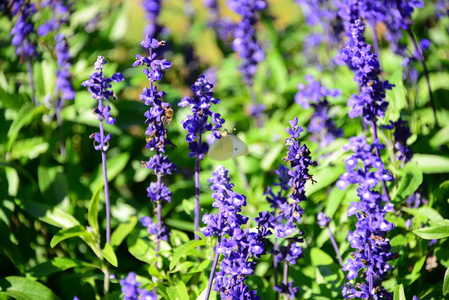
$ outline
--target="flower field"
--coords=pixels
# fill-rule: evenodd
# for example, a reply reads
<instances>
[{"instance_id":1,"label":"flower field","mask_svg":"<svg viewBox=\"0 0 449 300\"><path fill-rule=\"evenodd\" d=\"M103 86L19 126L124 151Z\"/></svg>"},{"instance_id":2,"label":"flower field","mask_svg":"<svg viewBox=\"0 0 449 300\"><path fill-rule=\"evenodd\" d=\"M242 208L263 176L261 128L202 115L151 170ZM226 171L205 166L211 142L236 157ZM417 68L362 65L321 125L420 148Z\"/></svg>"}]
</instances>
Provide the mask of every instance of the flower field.
<instances>
[{"instance_id":1,"label":"flower field","mask_svg":"<svg viewBox=\"0 0 449 300\"><path fill-rule=\"evenodd\" d=\"M449 299L449 95L449 3L445 0L99 0L2 0L0 10L0 299L39 300L70 299L182 300L193 299L301 299L432 300Z\"/></svg>"}]
</instances>

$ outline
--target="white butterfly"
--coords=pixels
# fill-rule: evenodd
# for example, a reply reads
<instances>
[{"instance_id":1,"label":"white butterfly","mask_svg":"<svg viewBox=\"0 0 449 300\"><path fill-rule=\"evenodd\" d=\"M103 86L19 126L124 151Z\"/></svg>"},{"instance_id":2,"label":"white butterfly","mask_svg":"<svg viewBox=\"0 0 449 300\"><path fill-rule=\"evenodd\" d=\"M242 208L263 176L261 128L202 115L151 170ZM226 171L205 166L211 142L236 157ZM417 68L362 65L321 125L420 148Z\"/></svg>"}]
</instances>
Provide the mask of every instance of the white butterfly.
<instances>
[{"instance_id":1,"label":"white butterfly","mask_svg":"<svg viewBox=\"0 0 449 300\"><path fill-rule=\"evenodd\" d=\"M222 161L227 160L233 157L241 156L249 154L248 147L241 139L234 135L227 132L227 130L221 131L221 138L214 141L211 145L208 152L208 156L212 159L218 161Z\"/></svg>"}]
</instances>

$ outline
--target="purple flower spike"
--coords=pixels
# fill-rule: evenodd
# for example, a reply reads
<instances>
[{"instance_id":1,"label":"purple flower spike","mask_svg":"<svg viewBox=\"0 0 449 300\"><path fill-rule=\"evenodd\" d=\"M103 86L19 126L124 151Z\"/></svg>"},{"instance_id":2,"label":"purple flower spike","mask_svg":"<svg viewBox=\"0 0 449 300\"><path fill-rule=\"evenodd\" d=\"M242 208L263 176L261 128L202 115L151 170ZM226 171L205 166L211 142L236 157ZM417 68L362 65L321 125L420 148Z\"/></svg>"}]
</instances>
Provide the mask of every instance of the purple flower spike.
<instances>
[{"instance_id":1,"label":"purple flower spike","mask_svg":"<svg viewBox=\"0 0 449 300\"><path fill-rule=\"evenodd\" d=\"M322 212L319 212L317 216L318 224L319 226L323 227L327 227L330 221L330 218L326 216L326 214Z\"/></svg>"},{"instance_id":2,"label":"purple flower spike","mask_svg":"<svg viewBox=\"0 0 449 300\"><path fill-rule=\"evenodd\" d=\"M123 299L128 300L135 300L139 299L150 300L157 300L157 295L149 291L144 289L140 289L141 283L137 282L136 279L136 275L134 272L130 272L125 279L120 279L121 290L123 294Z\"/></svg>"},{"instance_id":3,"label":"purple flower spike","mask_svg":"<svg viewBox=\"0 0 449 300\"><path fill-rule=\"evenodd\" d=\"M235 193L232 189L234 185L230 181L227 170L221 165L216 168L208 182L212 183L211 188L213 192L212 196L215 200L212 206L218 209L218 214L207 214L203 216L203 222L208 226L202 229L204 236L217 236L217 243L215 247L215 256L207 292L206 300L209 295L211 285L214 278L214 290L220 294L222 299L261 299L256 295L256 291L251 291L244 283L245 277L253 275L257 263L251 258L259 258L266 253L266 242L265 238L271 234L270 228L273 228L274 222L274 217L267 212L261 212L256 220L258 226L255 232L240 228L248 222L248 218L240 214L242 207L246 205L246 196ZM215 270L218 261L219 255L223 255L219 270L215 275Z\"/></svg>"},{"instance_id":4,"label":"purple flower spike","mask_svg":"<svg viewBox=\"0 0 449 300\"><path fill-rule=\"evenodd\" d=\"M99 132L93 134L89 137L94 139L94 147L96 151L101 151L104 185L106 208L106 221L107 225L106 236L106 243L110 244L110 208L108 180L107 174L106 153L109 147L110 134L105 135L103 121L106 121L107 124L111 124L115 123L115 119L111 117L109 112L110 110L109 106L104 106L103 101L112 97L117 98L111 89L110 91L112 81L118 82L124 80L123 76L119 73L115 73L111 78L106 78L102 70L105 63L107 63L103 56L98 56L97 60L95 63L95 72L88 78L91 78L82 83L82 86L87 86L89 91L94 99L98 100L98 107L93 111L99 121Z\"/></svg>"},{"instance_id":5,"label":"purple flower spike","mask_svg":"<svg viewBox=\"0 0 449 300\"><path fill-rule=\"evenodd\" d=\"M357 220L355 231L349 231L348 240L355 251L353 259L349 259L342 269L348 272L346 277L351 281L366 273L366 282L362 281L355 284L346 284L343 290L343 297L348 298L357 297L367 299L371 297L381 299L391 299L391 295L381 286L382 279L393 267L388 263L393 259L393 255L390 251L390 242L386 236L388 232L394 228L394 224L385 220L386 211L393 211L393 206L390 202L382 203L386 200L376 189L381 180L390 181L394 179L378 156L374 153L376 149L384 148L378 140L374 140L372 145L368 144L365 137L353 137L345 148L347 150L351 149L355 153L346 160L347 172L342 175L337 183L339 189L344 189L350 184L358 184L357 193L360 198L360 202L352 202L348 210L348 216L356 214Z\"/></svg>"},{"instance_id":6,"label":"purple flower spike","mask_svg":"<svg viewBox=\"0 0 449 300\"><path fill-rule=\"evenodd\" d=\"M397 152L397 156L396 156L398 160L405 164L410 161L413 156L413 152L411 148L407 145L407 141L412 135L410 129L407 125L407 122L402 120L400 117L396 122L390 121L390 125L384 125L383 127L390 130L394 130L393 136L394 140L394 146Z\"/></svg>"},{"instance_id":7,"label":"purple flower spike","mask_svg":"<svg viewBox=\"0 0 449 300\"><path fill-rule=\"evenodd\" d=\"M348 64L350 68L354 70L355 74L354 80L359 84L361 93L352 95L349 99L347 105L351 107L351 111L349 113L349 117L354 118L362 115L366 121L377 120L378 117L383 118L389 103L385 100L386 90L394 87L387 81L383 81L379 79L380 67L376 54L371 53L371 46L365 42L364 33L365 27L361 19L356 16L352 15L352 19L349 23L349 41L336 57L336 61L340 63L344 63ZM351 6L351 11L354 15L356 10Z\"/></svg>"},{"instance_id":8,"label":"purple flower spike","mask_svg":"<svg viewBox=\"0 0 449 300\"><path fill-rule=\"evenodd\" d=\"M14 26L11 30L10 34L12 37L11 45L15 46L17 55L25 60L30 59L37 57L36 43L33 40L32 36L34 32L34 26L32 22L32 17L37 11L34 3L24 0L18 0L14 1L10 1L11 5L11 16L17 16L17 20Z\"/></svg>"},{"instance_id":9,"label":"purple flower spike","mask_svg":"<svg viewBox=\"0 0 449 300\"><path fill-rule=\"evenodd\" d=\"M146 17L147 25L145 29L145 36L157 37L163 28L158 24L157 20L160 12L161 6L161 0L146 0L141 2L141 4L146 14Z\"/></svg>"},{"instance_id":10,"label":"purple flower spike","mask_svg":"<svg viewBox=\"0 0 449 300\"><path fill-rule=\"evenodd\" d=\"M208 147L207 143L202 142L202 135L211 130L215 136L220 136L219 130L225 122L218 113L214 113L210 108L212 104L216 104L221 103L219 99L215 98L212 90L213 86L203 75L200 75L199 79L190 87L195 96L192 98L185 96L178 105L184 107L189 105L191 108L192 114L187 116L182 122L183 127L188 131L186 140L189 144L189 148L191 151L189 155L191 157L198 157L201 161L204 157L204 154L208 152Z\"/></svg>"},{"instance_id":11,"label":"purple flower spike","mask_svg":"<svg viewBox=\"0 0 449 300\"><path fill-rule=\"evenodd\" d=\"M146 143L146 148L156 152L147 162L142 162L142 166L153 171L157 178L157 182L151 182L147 190L147 195L150 200L156 204L157 218L156 224L148 217L141 219L143 225L149 228L148 230L156 244L156 251L159 251L160 244L160 240L167 240L169 232L162 221L162 201L170 202L172 193L168 187L162 181L162 177L177 172L177 166L171 162L168 156L164 155L166 150L166 146L175 147L168 137L167 125L171 122L173 115L173 111L169 103L163 101L165 92L157 90L156 82L162 79L164 72L172 66L170 61L157 59L158 54L157 49L166 43L147 36L141 45L150 52L148 56L136 55L136 61L133 66L145 66L143 72L147 77L150 83L150 87L145 87L143 91L140 95L140 99L150 108L145 113L147 128L145 132L147 136Z\"/></svg>"},{"instance_id":12,"label":"purple flower spike","mask_svg":"<svg viewBox=\"0 0 449 300\"><path fill-rule=\"evenodd\" d=\"M310 121L308 128L308 130L311 134L311 140L316 141L320 143L320 148L323 148L328 145L338 137L342 137L343 135L342 129L336 127L334 121L329 117L328 113L330 106L327 101L327 97L336 97L341 95L341 91L337 89L328 89L324 86L312 76L308 75L306 79L309 83L307 86L303 84L298 85L298 91L295 97L295 101L305 109L307 109L312 106L314 113Z\"/></svg>"},{"instance_id":13,"label":"purple flower spike","mask_svg":"<svg viewBox=\"0 0 449 300\"><path fill-rule=\"evenodd\" d=\"M309 167L315 165L315 162L311 160L310 152L306 145L301 145L298 139L303 130L298 124L298 119L296 118L289 122L290 126L285 130L290 136L285 143L288 147L287 156L283 159L290 164L290 168L281 165L276 173L279 177L279 183L273 184L279 187L278 194L274 193L270 186L266 191L267 199L274 211L270 214L273 220L270 226L275 232L275 245L272 251L275 271L277 277L278 267L282 261L284 265L283 277L282 281L273 288L277 291L282 294L285 299L295 299L295 294L298 292L299 288L293 286L293 281L288 282L288 264L296 264L298 259L302 258L303 253L299 243L303 242L302 233L297 227L301 220L303 210L300 206L300 203L307 200L305 193L305 183L309 180L314 180L309 173ZM287 245L281 245L283 241L279 239L285 239ZM287 193L290 189L291 193L287 198Z\"/></svg>"},{"instance_id":14,"label":"purple flower spike","mask_svg":"<svg viewBox=\"0 0 449 300\"><path fill-rule=\"evenodd\" d=\"M256 38L255 29L255 25L257 21L257 12L263 10L266 6L265 1L259 0L227 0L228 7L233 11L242 16L242 19L234 30L234 37L233 48L239 55L242 61L240 69L243 76L243 81L251 87L253 78L257 70L257 64L264 59L265 55L262 48Z\"/></svg>"}]
</instances>

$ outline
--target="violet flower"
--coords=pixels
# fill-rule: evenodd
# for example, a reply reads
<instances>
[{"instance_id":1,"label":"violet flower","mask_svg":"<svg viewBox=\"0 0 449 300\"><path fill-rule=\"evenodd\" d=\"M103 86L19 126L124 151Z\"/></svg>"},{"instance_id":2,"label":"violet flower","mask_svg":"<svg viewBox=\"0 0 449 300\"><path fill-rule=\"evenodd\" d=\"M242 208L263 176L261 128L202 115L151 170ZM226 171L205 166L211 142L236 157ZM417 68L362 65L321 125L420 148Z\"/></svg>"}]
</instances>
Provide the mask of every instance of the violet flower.
<instances>
[{"instance_id":1,"label":"violet flower","mask_svg":"<svg viewBox=\"0 0 449 300\"><path fill-rule=\"evenodd\" d=\"M102 56L98 56L97 61L94 63L96 72L89 76L90 79L83 82L82 86L87 86L89 91L94 99L98 100L98 106L93 112L99 121L99 132L91 134L90 138L94 139L93 143L95 150L101 151L103 177L104 181L105 202L106 210L106 243L110 244L111 231L110 212L109 186L107 172L106 152L109 147L110 134L105 136L103 120L109 125L114 124L116 120L110 115L110 106L104 106L103 101L108 100L111 98L116 99L116 96L110 88L112 87L111 82L118 82L125 80L121 73L115 73L109 78L104 77L103 67L107 62ZM109 289L109 272L107 266L104 272L104 290L106 294Z\"/></svg>"},{"instance_id":2,"label":"violet flower","mask_svg":"<svg viewBox=\"0 0 449 300\"><path fill-rule=\"evenodd\" d=\"M145 0L141 2L141 4L146 14L146 18L147 24L145 30L145 36L156 37L158 36L162 29L162 27L158 24L157 20L160 13L161 7L161 0Z\"/></svg>"},{"instance_id":3,"label":"violet flower","mask_svg":"<svg viewBox=\"0 0 449 300\"><path fill-rule=\"evenodd\" d=\"M204 5L208 8L208 12L209 20L208 25L214 29L217 37L221 40L226 41L231 39L233 31L235 28L233 21L228 17L220 15L220 11L219 6L217 0L203 0Z\"/></svg>"},{"instance_id":4,"label":"violet flower","mask_svg":"<svg viewBox=\"0 0 449 300\"><path fill-rule=\"evenodd\" d=\"M319 142L320 148L324 148L337 138L343 136L343 132L341 128L337 128L333 120L329 117L328 113L330 106L327 101L327 97L336 97L341 95L341 91L337 89L329 89L324 86L312 76L308 75L305 79L310 83L308 85L300 84L298 86L298 91L295 97L295 101L305 109L306 109L312 106L314 113L309 123L308 130L311 134L311 140Z\"/></svg>"},{"instance_id":5,"label":"violet flower","mask_svg":"<svg viewBox=\"0 0 449 300\"><path fill-rule=\"evenodd\" d=\"M147 216L141 219L142 224L147 227L150 234L155 234L154 239L156 243L156 251L159 251L160 244L160 240L167 240L169 233L162 222L162 201L170 202L172 193L169 189L162 181L163 176L177 171L177 166L173 164L165 154L166 146L174 146L168 137L166 126L172 119L173 111L169 103L163 102L162 98L165 94L165 92L157 90L156 82L162 79L165 70L170 68L173 64L165 59L161 60L157 59L158 54L157 49L166 43L147 36L141 45L149 51L149 57L136 55L136 60L133 64L134 67L141 65L145 66L143 72L147 77L150 82L150 87L145 87L143 91L140 95L140 99L150 108L145 114L147 127L146 131L147 139L146 148L156 152L154 156L150 158L148 162L142 162L143 166L153 171L157 178L157 182L152 182L147 189L147 195L151 201L156 203L157 218L156 229Z\"/></svg>"},{"instance_id":6,"label":"violet flower","mask_svg":"<svg viewBox=\"0 0 449 300\"><path fill-rule=\"evenodd\" d=\"M17 18L16 22L12 29L10 34L12 38L11 44L16 47L16 55L25 60L32 59L38 56L37 55L36 44L32 36L34 33L34 25L32 21L32 17L37 11L35 5L29 1L25 0L8 0L11 7L11 16L16 16Z\"/></svg>"},{"instance_id":7,"label":"violet flower","mask_svg":"<svg viewBox=\"0 0 449 300\"><path fill-rule=\"evenodd\" d=\"M214 113L210 108L212 104L217 104L221 101L214 97L212 90L213 86L202 74L197 81L190 87L195 96L192 98L185 96L178 105L182 107L189 105L193 114L187 116L182 122L183 126L188 132L185 140L189 143L190 157L195 158L195 217L194 221L195 239L199 239L197 232L199 231L200 209L200 180L199 176L200 168L200 161L204 158L204 154L208 152L208 144L203 141L203 134L209 131L213 132L216 139L221 137L219 130L225 121L218 113Z\"/></svg>"},{"instance_id":8,"label":"violet flower","mask_svg":"<svg viewBox=\"0 0 449 300\"><path fill-rule=\"evenodd\" d=\"M121 290L123 294L123 299L126 300L135 300L139 299L146 300L157 300L157 295L147 290L143 289L140 288L141 284L141 283L136 281L136 275L134 272L130 272L125 279L121 279L120 282Z\"/></svg>"},{"instance_id":9,"label":"violet flower","mask_svg":"<svg viewBox=\"0 0 449 300\"><path fill-rule=\"evenodd\" d=\"M342 175L337 183L337 188L344 189L350 184L358 184L357 193L361 202L352 202L348 210L348 216L357 215L356 230L349 232L348 240L355 251L353 259L349 259L342 270L348 271L346 278L352 281L343 287L343 297L348 298L354 298L370 299L378 297L380 299L392 299L391 295L385 291L381 284L382 280L393 267L389 263L394 257L390 250L391 249L389 240L385 235L394 228L394 224L388 222L385 218L386 211L393 211L393 204L388 201L384 204L384 197L377 191L377 187L381 181L392 181L393 177L385 167L382 161L375 153L375 148L380 149L384 147L376 138L371 146L367 143L366 137L350 137L350 144L345 146L346 151L351 150L355 153L346 160L347 171Z\"/></svg>"},{"instance_id":10,"label":"violet flower","mask_svg":"<svg viewBox=\"0 0 449 300\"><path fill-rule=\"evenodd\" d=\"M390 121L390 125L385 125L382 127L390 130L394 129L393 136L394 147L395 147L397 154L396 158L403 164L404 164L410 161L413 155L412 149L407 145L407 141L412 135L409 127L407 126L407 122L402 120L400 117L396 122Z\"/></svg>"},{"instance_id":11,"label":"violet flower","mask_svg":"<svg viewBox=\"0 0 449 300\"><path fill-rule=\"evenodd\" d=\"M34 25L32 21L32 17L37 11L35 5L26 0L7 0L10 7L10 13L11 17L17 17L16 22L11 30L10 34L12 38L11 44L16 48L16 54L21 60L26 62L27 70L32 96L32 103L36 105L35 92L35 85L33 75L32 62L38 55L36 47L36 43L33 36L34 34Z\"/></svg>"},{"instance_id":12,"label":"violet flower","mask_svg":"<svg viewBox=\"0 0 449 300\"><path fill-rule=\"evenodd\" d=\"M280 187L276 195L270 187L265 194L269 203L274 210L271 215L274 219L275 242L273 251L273 255L275 272L277 273L279 264L283 262L282 282L278 282L277 277L275 273L275 285L274 289L280 293L287 299L295 299L295 295L299 289L293 286L293 281L288 282L288 271L289 265L294 265L298 259L302 257L302 250L298 243L303 242L302 233L298 228L303 212L300 203L307 200L305 193L305 183L309 180L313 180L309 172L309 167L317 164L311 158L309 150L306 145L302 145L299 141L299 135L303 130L298 124L297 116L295 119L289 122L290 127L285 130L291 136L285 140L288 147L287 156L283 159L290 164L290 169L281 165L276 173L279 175L279 183L273 184ZM284 193L290 189L291 191L289 198ZM282 245L279 239L284 239L286 245Z\"/></svg>"},{"instance_id":13,"label":"violet flower","mask_svg":"<svg viewBox=\"0 0 449 300\"><path fill-rule=\"evenodd\" d=\"M57 59L56 80L56 84L54 93L55 97L54 101L55 105L55 114L58 122L60 133L60 150L63 157L66 155L63 133L61 112L66 100L73 100L75 97L75 93L71 79L71 75L70 71L71 65L71 57L69 51L69 47L66 36L60 32L60 28L69 21L71 12L70 11L71 6L66 1L56 0L48 0L41 3L41 8L48 8L51 12L51 18L38 28L37 33L41 36L45 36L52 31L55 33L54 39L56 43L55 50Z\"/></svg>"},{"instance_id":14,"label":"violet flower","mask_svg":"<svg viewBox=\"0 0 449 300\"><path fill-rule=\"evenodd\" d=\"M215 200L212 206L218 209L218 214L207 214L203 216L203 222L208 226L202 229L202 233L206 236L217 236L217 245L214 247L215 255L205 299L209 298L212 282L214 281L214 290L219 293L222 299L261 299L256 295L256 291L252 291L245 285L244 281L246 277L254 274L256 263L253 258L258 258L265 253L266 242L265 238L271 234L269 228L273 228L274 224L274 219L272 215L267 212L261 212L256 220L258 227L256 232L240 228L248 222L248 218L241 214L242 207L246 205L246 197L233 191L234 186L230 181L228 172L223 166L219 165L213 173L211 178L207 181L212 183L211 188L213 192L212 196ZM218 261L220 255L223 255L219 271L215 273Z\"/></svg>"},{"instance_id":15,"label":"violet flower","mask_svg":"<svg viewBox=\"0 0 449 300\"><path fill-rule=\"evenodd\" d=\"M114 124L116 120L110 115L110 106L108 105L104 106L103 101L108 100L111 98L116 99L117 97L110 88L112 87L111 82L119 82L125 80L121 73L115 73L109 78L105 77L103 71L103 67L107 62L102 56L98 56L97 60L95 63L95 70L97 71L88 77L91 78L83 82L82 86L87 87L93 98L98 100L98 107L93 111L99 121L99 132L92 134L90 137L94 139L94 146L95 150L101 151L102 162L103 168L104 186L106 205L106 219L107 224L106 243L110 244L110 208L109 193L107 173L106 152L109 147L110 133L105 136L103 120L109 125Z\"/></svg>"},{"instance_id":16,"label":"violet flower","mask_svg":"<svg viewBox=\"0 0 449 300\"><path fill-rule=\"evenodd\" d=\"M347 105L353 107L349 113L349 117L354 118L361 115L367 121L375 121L379 117L383 118L389 103L385 99L385 90L394 87L387 81L383 81L379 79L380 66L376 55L371 52L371 46L365 42L364 33L365 27L360 18L350 20L350 28L351 38L336 58L339 63L345 62L354 70L355 74L354 80L359 84L361 93L352 95L349 99Z\"/></svg>"},{"instance_id":17,"label":"violet flower","mask_svg":"<svg viewBox=\"0 0 449 300\"><path fill-rule=\"evenodd\" d=\"M257 69L257 64L264 59L264 53L262 48L256 38L255 26L257 21L257 12L262 10L267 6L264 0L245 0L241 1L235 0L227 0L227 4L231 10L242 16L242 19L235 29L234 34L235 39L233 43L233 49L238 53L242 63L240 69L243 76L243 80L248 86L252 86L252 81Z\"/></svg>"},{"instance_id":18,"label":"violet flower","mask_svg":"<svg viewBox=\"0 0 449 300\"><path fill-rule=\"evenodd\" d=\"M39 36L46 36L50 31L59 32L60 28L69 21L71 12L70 13L71 6L68 1L60 0L46 0L39 5L43 8L48 8L51 12L51 18L38 28L37 32Z\"/></svg>"},{"instance_id":19,"label":"violet flower","mask_svg":"<svg viewBox=\"0 0 449 300\"><path fill-rule=\"evenodd\" d=\"M342 34L344 31L343 23L337 12L336 6L334 1L326 0L296 0L297 3L301 8L305 17L307 22L314 31L306 36L302 47L304 55L307 57L307 64L321 69L334 67L333 59L326 58L324 59L319 56L320 48L325 45L327 53L335 49L339 49L342 41Z\"/></svg>"}]
</instances>

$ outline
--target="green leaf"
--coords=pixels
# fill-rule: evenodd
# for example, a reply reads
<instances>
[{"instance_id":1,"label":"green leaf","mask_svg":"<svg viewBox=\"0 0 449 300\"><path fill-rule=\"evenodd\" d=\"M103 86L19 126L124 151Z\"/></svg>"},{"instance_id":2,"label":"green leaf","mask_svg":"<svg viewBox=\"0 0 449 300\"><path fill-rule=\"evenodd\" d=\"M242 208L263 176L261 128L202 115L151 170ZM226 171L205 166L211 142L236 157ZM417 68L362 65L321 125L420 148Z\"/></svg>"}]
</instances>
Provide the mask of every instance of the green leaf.
<instances>
[{"instance_id":1,"label":"green leaf","mask_svg":"<svg viewBox=\"0 0 449 300\"><path fill-rule=\"evenodd\" d=\"M332 218L340 205L343 199L347 192L346 190L341 190L335 187L334 187L330 193L328 198L327 199L326 207L324 211L325 214L330 218Z\"/></svg>"},{"instance_id":2,"label":"green leaf","mask_svg":"<svg viewBox=\"0 0 449 300\"><path fill-rule=\"evenodd\" d=\"M51 225L64 229L74 227L80 225L79 221L75 217L59 208L44 204L33 201L28 199L22 203L19 199L15 199L16 203L23 206L26 211L40 220Z\"/></svg>"},{"instance_id":3,"label":"green leaf","mask_svg":"<svg viewBox=\"0 0 449 300\"><path fill-rule=\"evenodd\" d=\"M98 205L100 196L102 189L101 187L98 187L91 199L88 211L88 224L92 227L95 234L99 234L100 230L99 231L98 216Z\"/></svg>"},{"instance_id":4,"label":"green leaf","mask_svg":"<svg viewBox=\"0 0 449 300\"><path fill-rule=\"evenodd\" d=\"M159 279L165 279L165 277L155 265L154 263L157 261L157 257L155 257L152 259L153 261L148 269L148 271L150 275Z\"/></svg>"},{"instance_id":5,"label":"green leaf","mask_svg":"<svg viewBox=\"0 0 449 300\"><path fill-rule=\"evenodd\" d=\"M449 158L443 156L426 154L414 154L412 161L418 165L420 170L425 174L429 174L448 173L449 171Z\"/></svg>"},{"instance_id":6,"label":"green leaf","mask_svg":"<svg viewBox=\"0 0 449 300\"><path fill-rule=\"evenodd\" d=\"M196 241L194 240L188 242L175 250L172 258L170 264L169 269L172 270L182 256L186 255L188 251L198 246L203 246L206 242L203 240Z\"/></svg>"},{"instance_id":7,"label":"green leaf","mask_svg":"<svg viewBox=\"0 0 449 300\"><path fill-rule=\"evenodd\" d=\"M121 223L115 230L112 234L111 236L111 240L110 242L111 246L115 247L119 246L122 242L132 231L135 227L139 219L135 216L131 216L133 217L130 217L127 223Z\"/></svg>"},{"instance_id":8,"label":"green leaf","mask_svg":"<svg viewBox=\"0 0 449 300\"><path fill-rule=\"evenodd\" d=\"M283 144L278 144L270 149L267 154L265 154L262 158L260 162L260 168L263 170L267 171L271 169L274 162L278 159L279 155L283 150L284 146Z\"/></svg>"},{"instance_id":9,"label":"green leaf","mask_svg":"<svg viewBox=\"0 0 449 300\"><path fill-rule=\"evenodd\" d=\"M433 221L433 222L437 220L442 220L443 218L439 213L439 212L434 209L430 207L421 207L417 209L404 207L403 206L402 210L414 216L417 216Z\"/></svg>"},{"instance_id":10,"label":"green leaf","mask_svg":"<svg viewBox=\"0 0 449 300\"><path fill-rule=\"evenodd\" d=\"M279 48L279 42L278 33L271 18L264 18L263 20L268 29L269 34L273 45L269 51L266 56L266 60L270 67L272 77L277 93L281 94L285 91L286 85L288 81L288 73L286 65L281 52Z\"/></svg>"},{"instance_id":11,"label":"green leaf","mask_svg":"<svg viewBox=\"0 0 449 300\"><path fill-rule=\"evenodd\" d=\"M428 227L414 230L413 233L424 239L430 240L433 239L439 239L444 238L449 236L449 226L439 226L437 227Z\"/></svg>"},{"instance_id":12,"label":"green leaf","mask_svg":"<svg viewBox=\"0 0 449 300\"><path fill-rule=\"evenodd\" d=\"M444 296L446 296L449 292L449 268L447 268L444 277L443 287L443 291L442 291Z\"/></svg>"},{"instance_id":13,"label":"green leaf","mask_svg":"<svg viewBox=\"0 0 449 300\"><path fill-rule=\"evenodd\" d=\"M0 294L6 295L22 300L55 300L61 299L48 288L42 284L33 280L28 279L23 277L10 276L5 278L0 279Z\"/></svg>"},{"instance_id":14,"label":"green leaf","mask_svg":"<svg viewBox=\"0 0 449 300\"><path fill-rule=\"evenodd\" d=\"M85 228L83 226L79 225L77 226L60 230L52 239L49 245L53 248L54 247L62 241L73 237L87 237L92 235L91 233L87 232Z\"/></svg>"},{"instance_id":15,"label":"green leaf","mask_svg":"<svg viewBox=\"0 0 449 300\"><path fill-rule=\"evenodd\" d=\"M311 249L310 254L311 261L313 266L331 265L332 263L333 265L334 261L327 253L322 250L318 248L315 247Z\"/></svg>"},{"instance_id":16,"label":"green leaf","mask_svg":"<svg viewBox=\"0 0 449 300\"><path fill-rule=\"evenodd\" d=\"M129 235L127 239L127 242L128 250L135 258L148 264L153 264L157 258L155 255L156 254L154 250L150 246L148 241L149 240L145 241L140 238L138 238L134 235Z\"/></svg>"},{"instance_id":17,"label":"green leaf","mask_svg":"<svg viewBox=\"0 0 449 300\"><path fill-rule=\"evenodd\" d=\"M49 145L43 137L34 137L32 138L19 140L14 143L10 153L10 159L19 159L25 157L31 159L33 159L44 153L46 153L49 147Z\"/></svg>"},{"instance_id":18,"label":"green leaf","mask_svg":"<svg viewBox=\"0 0 449 300\"><path fill-rule=\"evenodd\" d=\"M28 102L23 105L18 113L15 117L9 129L7 134L8 140L6 151L10 152L14 143L16 140L22 127L23 127L29 124L37 114L39 114L45 111L44 104L36 108L30 103Z\"/></svg>"},{"instance_id":19,"label":"green leaf","mask_svg":"<svg viewBox=\"0 0 449 300\"><path fill-rule=\"evenodd\" d=\"M400 284L395 286L393 300L407 300L405 296L404 288L402 284Z\"/></svg>"},{"instance_id":20,"label":"green leaf","mask_svg":"<svg viewBox=\"0 0 449 300\"><path fill-rule=\"evenodd\" d=\"M67 195L68 187L67 180L65 176L64 171L62 166L50 167L46 167L41 164L38 168L38 181L39 187L43 196L48 204L54 203L58 203L62 202Z\"/></svg>"},{"instance_id":21,"label":"green leaf","mask_svg":"<svg viewBox=\"0 0 449 300\"><path fill-rule=\"evenodd\" d=\"M105 259L115 267L119 266L118 265L118 261L113 249L111 245L106 243L104 249L101 250L101 253Z\"/></svg>"},{"instance_id":22,"label":"green leaf","mask_svg":"<svg viewBox=\"0 0 449 300\"><path fill-rule=\"evenodd\" d=\"M439 185L438 190L437 188L434 192L435 197L439 200L444 200L442 201L449 199L449 180L447 180Z\"/></svg>"},{"instance_id":23,"label":"green leaf","mask_svg":"<svg viewBox=\"0 0 449 300\"><path fill-rule=\"evenodd\" d=\"M66 258L55 257L51 261L47 261L36 266L32 268L29 272L31 276L37 278L41 278L46 277L52 274L64 271L71 268L78 267L96 268L101 269L100 267L93 264L74 259L70 258Z\"/></svg>"},{"instance_id":24,"label":"green leaf","mask_svg":"<svg viewBox=\"0 0 449 300\"><path fill-rule=\"evenodd\" d=\"M175 287L168 287L167 292L167 293L169 296L170 300L188 300L190 299L188 294L187 289L185 285L181 280Z\"/></svg>"},{"instance_id":25,"label":"green leaf","mask_svg":"<svg viewBox=\"0 0 449 300\"><path fill-rule=\"evenodd\" d=\"M421 184L423 180L423 176L422 172L417 165L412 163L408 163L402 170L403 175L399 182L398 188L393 198L393 203L398 204L404 201L418 189Z\"/></svg>"},{"instance_id":26,"label":"green leaf","mask_svg":"<svg viewBox=\"0 0 449 300\"><path fill-rule=\"evenodd\" d=\"M449 126L446 126L437 132L430 140L430 144L433 148L437 148L438 147L446 144L449 143Z\"/></svg>"}]
</instances>

